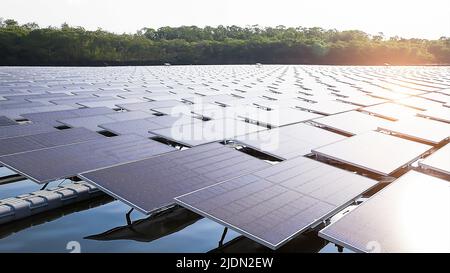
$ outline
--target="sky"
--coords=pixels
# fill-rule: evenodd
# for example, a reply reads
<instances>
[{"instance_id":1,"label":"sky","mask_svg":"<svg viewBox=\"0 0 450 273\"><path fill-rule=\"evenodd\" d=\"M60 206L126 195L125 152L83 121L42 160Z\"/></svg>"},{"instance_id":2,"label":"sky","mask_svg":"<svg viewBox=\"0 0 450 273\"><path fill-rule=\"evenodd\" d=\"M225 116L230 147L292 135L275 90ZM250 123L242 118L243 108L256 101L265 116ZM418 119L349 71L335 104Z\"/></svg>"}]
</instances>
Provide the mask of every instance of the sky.
<instances>
[{"instance_id":1,"label":"sky","mask_svg":"<svg viewBox=\"0 0 450 273\"><path fill-rule=\"evenodd\" d=\"M133 33L144 27L151 27L191 25L203 26L231 25L248 26L246 25L274 26L281 25L288 26L318 27L342 30L358 29L371 34L384 33L385 37L389 37L397 35L406 38L418 38L437 39L442 36L450 37L450 0L310 0L190 0L5 0L0 0L0 17L15 19L20 23L37 22L41 27L50 26L59 26L65 22L73 26L81 26L92 31L98 28L118 33Z\"/></svg>"}]
</instances>

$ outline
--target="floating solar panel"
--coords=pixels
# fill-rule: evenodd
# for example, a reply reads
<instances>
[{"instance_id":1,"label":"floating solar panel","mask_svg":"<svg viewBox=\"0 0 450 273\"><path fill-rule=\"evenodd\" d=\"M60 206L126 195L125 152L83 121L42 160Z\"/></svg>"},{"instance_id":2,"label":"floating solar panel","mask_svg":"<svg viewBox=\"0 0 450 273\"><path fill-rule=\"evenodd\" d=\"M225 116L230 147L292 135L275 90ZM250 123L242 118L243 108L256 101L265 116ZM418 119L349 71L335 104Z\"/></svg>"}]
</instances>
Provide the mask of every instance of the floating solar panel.
<instances>
[{"instance_id":1,"label":"floating solar panel","mask_svg":"<svg viewBox=\"0 0 450 273\"><path fill-rule=\"evenodd\" d=\"M282 159L288 159L311 153L312 149L347 138L346 137L329 131L312 126L300 123L301 124L296 124L250 134L241 136L236 138L236 141L243 144L248 147L252 148L270 155Z\"/></svg>"},{"instance_id":2,"label":"floating solar panel","mask_svg":"<svg viewBox=\"0 0 450 273\"><path fill-rule=\"evenodd\" d=\"M450 252L450 194L450 182L414 171L410 171L405 174L355 209L348 213L338 220L319 232L319 236L337 244L358 252L435 252ZM430 227L431 222L437 224Z\"/></svg>"},{"instance_id":3,"label":"floating solar panel","mask_svg":"<svg viewBox=\"0 0 450 273\"><path fill-rule=\"evenodd\" d=\"M15 121L4 116L0 116L0 126L6 126L13 125L17 125L17 121L16 123Z\"/></svg>"},{"instance_id":4,"label":"floating solar panel","mask_svg":"<svg viewBox=\"0 0 450 273\"><path fill-rule=\"evenodd\" d=\"M375 130L379 127L392 123L392 121L356 111L350 111L343 113L337 114L315 119L312 122L343 133L351 135L355 135L369 131Z\"/></svg>"},{"instance_id":5,"label":"floating solar panel","mask_svg":"<svg viewBox=\"0 0 450 273\"><path fill-rule=\"evenodd\" d=\"M418 116L425 117L433 119L444 122L450 123L450 108L448 107L440 106L442 107L438 107L434 108L421 112L417 114Z\"/></svg>"},{"instance_id":6,"label":"floating solar panel","mask_svg":"<svg viewBox=\"0 0 450 273\"><path fill-rule=\"evenodd\" d=\"M450 136L450 124L419 117L412 117L408 118L405 118L395 122L387 123L384 125L379 126L379 129L387 131L404 136L405 136L434 144L436 144L449 138Z\"/></svg>"},{"instance_id":7,"label":"floating solar panel","mask_svg":"<svg viewBox=\"0 0 450 273\"><path fill-rule=\"evenodd\" d=\"M391 103L383 103L385 104L380 104L373 106L362 108L361 111L367 112L381 117L393 120L397 120L402 118L414 116L418 113L421 112L420 110L411 108L397 104Z\"/></svg>"},{"instance_id":8,"label":"floating solar panel","mask_svg":"<svg viewBox=\"0 0 450 273\"><path fill-rule=\"evenodd\" d=\"M315 103L312 103L300 101L296 104L296 107L305 110L314 112L323 115L328 115L335 114L348 111L355 110L359 108L359 106L354 105L337 101L327 100L322 100Z\"/></svg>"},{"instance_id":9,"label":"floating solar panel","mask_svg":"<svg viewBox=\"0 0 450 273\"><path fill-rule=\"evenodd\" d=\"M233 138L237 136L252 133L259 131L266 130L267 128L244 122L239 120L229 119L222 119L220 120L212 120L198 123L182 124L178 126L166 127L162 129L154 130L150 130L150 133L182 144L191 147L203 144L220 141Z\"/></svg>"},{"instance_id":10,"label":"floating solar panel","mask_svg":"<svg viewBox=\"0 0 450 273\"><path fill-rule=\"evenodd\" d=\"M174 198L180 195L267 167L271 164L217 143L207 144L182 151L174 152L151 158L81 174L83 179L96 185L106 192L135 208L147 214L174 204Z\"/></svg>"},{"instance_id":11,"label":"floating solar panel","mask_svg":"<svg viewBox=\"0 0 450 273\"><path fill-rule=\"evenodd\" d=\"M448 95L441 93L436 92L432 92L430 93L429 93L421 95L421 97L427 98L433 100L437 102L444 103L450 103L450 95Z\"/></svg>"},{"instance_id":12,"label":"floating solar panel","mask_svg":"<svg viewBox=\"0 0 450 273\"><path fill-rule=\"evenodd\" d=\"M0 139L0 156L29 151L46 148L92 140L104 138L103 136L83 128L74 128L65 130L22 136Z\"/></svg>"},{"instance_id":13,"label":"floating solar panel","mask_svg":"<svg viewBox=\"0 0 450 273\"><path fill-rule=\"evenodd\" d=\"M138 119L101 124L98 126L101 128L116 134L119 135L130 134L134 134L146 137L151 137L156 136L148 131L156 130L173 126L179 126L185 124L197 123L201 123L203 121L191 117L183 116L179 118L170 116L155 116L145 119Z\"/></svg>"},{"instance_id":14,"label":"floating solar panel","mask_svg":"<svg viewBox=\"0 0 450 273\"><path fill-rule=\"evenodd\" d=\"M425 169L429 169L448 175L450 175L450 144L448 144L443 147L439 149L429 156L423 160L419 161L419 165Z\"/></svg>"},{"instance_id":15,"label":"floating solar panel","mask_svg":"<svg viewBox=\"0 0 450 273\"><path fill-rule=\"evenodd\" d=\"M272 249L278 248L299 234L316 225L347 205L376 184L376 181L303 157L298 157L278 164L257 172L226 181L176 198L178 204L233 229L242 234Z\"/></svg>"},{"instance_id":16,"label":"floating solar panel","mask_svg":"<svg viewBox=\"0 0 450 273\"><path fill-rule=\"evenodd\" d=\"M431 146L411 141L377 132L370 131L365 133L359 134L331 144L313 150L312 152L320 156L345 163L354 166L376 173L387 176L408 164L416 160L426 152L432 148Z\"/></svg>"},{"instance_id":17,"label":"floating solar panel","mask_svg":"<svg viewBox=\"0 0 450 273\"><path fill-rule=\"evenodd\" d=\"M78 108L81 107L79 103L84 102L104 101L105 100L119 100L118 98L110 97L95 97L90 95L88 96L82 95L84 96L79 95L78 96L74 96L70 98L68 98L53 100L51 102L57 105L66 105Z\"/></svg>"},{"instance_id":18,"label":"floating solar panel","mask_svg":"<svg viewBox=\"0 0 450 273\"><path fill-rule=\"evenodd\" d=\"M130 112L116 112L111 114L103 115L99 115L79 117L75 118L57 120L61 123L67 126L74 127L83 127L93 131L98 131L102 129L98 126L101 124L109 123L117 121L125 121L129 120L147 118L152 116L151 114L139 111L134 111Z\"/></svg>"},{"instance_id":19,"label":"floating solar panel","mask_svg":"<svg viewBox=\"0 0 450 273\"><path fill-rule=\"evenodd\" d=\"M424 110L436 108L441 106L441 104L437 102L423 98L419 97L410 97L396 101L396 103L411 107L416 108L423 111Z\"/></svg>"},{"instance_id":20,"label":"floating solar panel","mask_svg":"<svg viewBox=\"0 0 450 273\"><path fill-rule=\"evenodd\" d=\"M29 107L25 108L5 109L0 108L0 115L8 117L8 118L17 120L19 119L23 119L22 115L25 114L42 112L53 111L63 110L74 109L74 107L63 105L51 105L51 106Z\"/></svg>"},{"instance_id":21,"label":"floating solar panel","mask_svg":"<svg viewBox=\"0 0 450 273\"><path fill-rule=\"evenodd\" d=\"M2 126L0 132L0 139L5 138L22 136L27 135L39 134L40 133L57 131L57 129L53 127L46 124L42 124L36 123L36 124L14 125Z\"/></svg>"},{"instance_id":22,"label":"floating solar panel","mask_svg":"<svg viewBox=\"0 0 450 273\"><path fill-rule=\"evenodd\" d=\"M264 126L276 127L288 125L297 123L317 118L322 116L320 115L309 112L293 109L284 109L268 111L252 107L242 107L236 109L238 116L250 122L256 123L260 124Z\"/></svg>"},{"instance_id":23,"label":"floating solar panel","mask_svg":"<svg viewBox=\"0 0 450 273\"><path fill-rule=\"evenodd\" d=\"M174 148L149 139L133 135L111 137L68 145L39 150L23 153L0 157L0 163L5 166L20 173L38 183L44 183L63 178L74 176L82 172L145 158L175 150Z\"/></svg>"},{"instance_id":24,"label":"floating solar panel","mask_svg":"<svg viewBox=\"0 0 450 273\"><path fill-rule=\"evenodd\" d=\"M79 102L78 104L84 107L91 107L89 108L96 107L106 107L114 109L114 108L118 108L118 104L134 103L143 102L145 101L140 99L135 98L131 98L129 99L121 99L109 100L89 101Z\"/></svg>"},{"instance_id":25,"label":"floating solar panel","mask_svg":"<svg viewBox=\"0 0 450 273\"><path fill-rule=\"evenodd\" d=\"M132 103L118 104L119 107L129 111L139 110L142 111L150 111L151 109L158 108L173 107L179 105L185 105L181 102L176 100L163 100L161 101L141 102L136 103Z\"/></svg>"},{"instance_id":26,"label":"floating solar panel","mask_svg":"<svg viewBox=\"0 0 450 273\"><path fill-rule=\"evenodd\" d=\"M98 115L102 115L115 113L115 111L109 108L103 107L97 107L95 108L85 108L69 110L55 111L27 114L21 115L25 118L29 120L34 122L45 123L55 127L64 125L57 120L74 118L90 116Z\"/></svg>"}]
</instances>

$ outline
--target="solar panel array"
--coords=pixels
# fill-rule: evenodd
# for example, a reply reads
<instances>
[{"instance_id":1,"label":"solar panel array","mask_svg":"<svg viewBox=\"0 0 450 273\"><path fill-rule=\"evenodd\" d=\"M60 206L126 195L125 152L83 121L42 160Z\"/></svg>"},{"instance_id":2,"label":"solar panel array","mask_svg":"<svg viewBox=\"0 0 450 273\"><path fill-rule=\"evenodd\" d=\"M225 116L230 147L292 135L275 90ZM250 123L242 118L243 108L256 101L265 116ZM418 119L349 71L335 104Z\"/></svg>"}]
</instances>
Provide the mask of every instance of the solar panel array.
<instances>
[{"instance_id":1,"label":"solar panel array","mask_svg":"<svg viewBox=\"0 0 450 273\"><path fill-rule=\"evenodd\" d=\"M274 65L238 65L234 66L95 67L87 68L65 67L0 67L0 164L26 176L38 183L74 176L84 177L118 199L147 213L173 205L175 201L201 214L227 226L271 248L277 248L304 230L315 227L319 221L329 218L379 181L394 181L384 192L395 192L393 196L409 191L409 187L402 182L413 175L425 180L449 180L450 172L449 152L450 124L450 73L447 67L377 67ZM364 205L354 211L358 219L346 216L326 229L330 231L336 225L336 234L326 239L359 251L365 251L364 246L353 247L351 234L369 215L383 215L386 210L382 203L395 207L391 196L380 193L367 201L375 204L371 210L364 209ZM386 244L386 250L407 250L392 242L393 238L383 233L383 222L396 234L412 231L394 224L394 218L379 219L375 216L372 233ZM433 250L426 243L411 237L411 250ZM267 163L264 154L277 158L281 163ZM427 183L416 186L427 192ZM181 151L173 147L183 147Z\"/></svg>"},{"instance_id":2,"label":"solar panel array","mask_svg":"<svg viewBox=\"0 0 450 273\"><path fill-rule=\"evenodd\" d=\"M68 145L60 146L10 155L0 157L1 164L10 168L39 183L46 183L55 180L75 176L82 172L126 162L141 159L174 150L172 147L134 135L125 135L107 139L101 139L89 141Z\"/></svg>"},{"instance_id":3,"label":"solar panel array","mask_svg":"<svg viewBox=\"0 0 450 273\"><path fill-rule=\"evenodd\" d=\"M156 157L81 174L82 178L91 182L120 199L145 213L149 213L174 204L174 197L239 176L270 166L270 164L220 144L214 143L196 147L183 151L170 153Z\"/></svg>"}]
</instances>

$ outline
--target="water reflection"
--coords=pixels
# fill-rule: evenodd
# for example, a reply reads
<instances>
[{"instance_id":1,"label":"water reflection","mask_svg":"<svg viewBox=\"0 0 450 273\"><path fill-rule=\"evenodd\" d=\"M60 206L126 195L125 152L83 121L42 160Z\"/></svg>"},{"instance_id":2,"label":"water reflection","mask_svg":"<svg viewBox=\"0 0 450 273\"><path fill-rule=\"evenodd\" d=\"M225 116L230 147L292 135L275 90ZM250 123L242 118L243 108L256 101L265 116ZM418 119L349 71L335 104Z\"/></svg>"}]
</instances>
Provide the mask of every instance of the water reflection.
<instances>
[{"instance_id":1,"label":"water reflection","mask_svg":"<svg viewBox=\"0 0 450 273\"><path fill-rule=\"evenodd\" d=\"M327 242L323 239L317 236L317 231L311 231L300 235L296 237L278 249L277 250L273 250L243 236L240 236L228 242L221 246L209 251L211 253L314 253L318 252L326 246Z\"/></svg>"},{"instance_id":2,"label":"water reflection","mask_svg":"<svg viewBox=\"0 0 450 273\"><path fill-rule=\"evenodd\" d=\"M84 201L68 206L58 208L45 212L37 214L21 220L11 222L11 223L0 225L0 239L7 237L15 233L50 222L71 214L91 209L92 208L98 207L111 202L115 200L107 195L101 195L88 200Z\"/></svg>"},{"instance_id":3,"label":"water reflection","mask_svg":"<svg viewBox=\"0 0 450 273\"><path fill-rule=\"evenodd\" d=\"M183 208L177 207L146 218L138 220L129 225L121 226L111 229L102 233L85 237L87 239L102 241L121 240L133 240L141 242L151 242L155 240L179 231L193 224L202 218L201 216Z\"/></svg>"}]
</instances>

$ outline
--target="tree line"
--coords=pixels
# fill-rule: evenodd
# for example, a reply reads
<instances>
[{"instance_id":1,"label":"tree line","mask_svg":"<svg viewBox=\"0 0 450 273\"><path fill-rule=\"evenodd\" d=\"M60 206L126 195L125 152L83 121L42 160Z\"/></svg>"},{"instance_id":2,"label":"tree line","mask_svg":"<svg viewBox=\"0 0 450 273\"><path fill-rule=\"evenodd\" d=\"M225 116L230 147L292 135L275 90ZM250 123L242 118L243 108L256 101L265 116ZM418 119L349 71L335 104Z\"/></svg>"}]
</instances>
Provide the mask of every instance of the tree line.
<instances>
[{"instance_id":1,"label":"tree line","mask_svg":"<svg viewBox=\"0 0 450 273\"><path fill-rule=\"evenodd\" d=\"M438 40L416 39L406 39L398 37L385 38L382 33L371 35L358 30L339 31L332 29L276 26L272 27L249 26L245 27L233 26L203 27L190 26L172 27L162 27L158 29L144 28L133 34L116 34L102 30L90 31L80 27L74 27L64 24L59 27L40 27L35 23L20 24L16 21L11 19L4 20L0 18L0 65L153 65L166 63L177 64L249 64L254 63L364 65L382 65L387 63L394 65L437 64L450 64L450 37L442 37Z\"/></svg>"}]
</instances>

